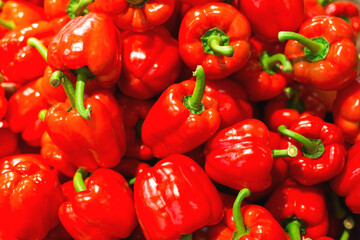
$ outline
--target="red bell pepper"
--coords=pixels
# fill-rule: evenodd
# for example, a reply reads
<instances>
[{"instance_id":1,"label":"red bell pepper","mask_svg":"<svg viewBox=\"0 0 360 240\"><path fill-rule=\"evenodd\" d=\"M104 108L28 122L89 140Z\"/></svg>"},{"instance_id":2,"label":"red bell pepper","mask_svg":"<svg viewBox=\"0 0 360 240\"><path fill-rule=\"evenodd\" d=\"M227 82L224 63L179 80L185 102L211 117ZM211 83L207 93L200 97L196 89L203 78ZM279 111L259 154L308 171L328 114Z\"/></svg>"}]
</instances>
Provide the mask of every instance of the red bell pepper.
<instances>
[{"instance_id":1,"label":"red bell pepper","mask_svg":"<svg viewBox=\"0 0 360 240\"><path fill-rule=\"evenodd\" d=\"M58 219L57 212L59 207L62 202L62 196L61 187L57 176L46 167L43 163L40 155L16 155L0 159L0 210L2 213L0 220L1 227L3 227L13 236L18 239L43 239L51 229L58 224Z\"/></svg>"},{"instance_id":2,"label":"red bell pepper","mask_svg":"<svg viewBox=\"0 0 360 240\"><path fill-rule=\"evenodd\" d=\"M174 154L160 161L152 168L141 173L136 179L134 187L134 199L136 211L140 225L143 230L146 239L150 240L175 240L180 238L182 234L188 234L206 225L210 225L218 223L221 219L223 215L223 206L219 195L215 187L200 166L195 163L192 159L182 155Z\"/></svg>"},{"instance_id":3,"label":"red bell pepper","mask_svg":"<svg viewBox=\"0 0 360 240\"><path fill-rule=\"evenodd\" d=\"M304 0L305 19L311 18L320 15L325 15L325 12L324 8L328 3L332 1L333 0Z\"/></svg>"},{"instance_id":4,"label":"red bell pepper","mask_svg":"<svg viewBox=\"0 0 360 240\"><path fill-rule=\"evenodd\" d=\"M255 36L264 41L277 41L279 31L296 31L302 23L304 19L304 0L265 0L261 1L253 0L244 0L239 2L239 10L246 16L249 21L251 26L251 30L254 32Z\"/></svg>"},{"instance_id":5,"label":"red bell pepper","mask_svg":"<svg viewBox=\"0 0 360 240\"><path fill-rule=\"evenodd\" d=\"M7 122L5 121L0 121L0 146L2 146L0 149L0 158L2 158L6 156L13 155L13 154L17 149L18 143L18 139L16 134L10 130L10 129Z\"/></svg>"},{"instance_id":6,"label":"red bell pepper","mask_svg":"<svg viewBox=\"0 0 360 240\"><path fill-rule=\"evenodd\" d=\"M149 100L141 100L135 99L121 95L116 96L119 106L124 110L124 123L126 138L126 143L127 147L126 149L125 156L138 158L141 160L149 160L154 158L150 148L144 144L141 138L141 132L142 124L153 104L153 101Z\"/></svg>"},{"instance_id":7,"label":"red bell pepper","mask_svg":"<svg viewBox=\"0 0 360 240\"><path fill-rule=\"evenodd\" d=\"M197 70L193 73L196 78L196 83L192 81L187 81L172 85L164 91L160 97L151 108L143 123L141 131L142 137L144 144L150 147L154 156L158 158L163 158L172 154L179 153L185 153L199 146L210 138L216 132L219 127L221 120L218 110L218 102L213 98L204 92L205 88L205 75L202 67L198 66Z\"/></svg>"},{"instance_id":8,"label":"red bell pepper","mask_svg":"<svg viewBox=\"0 0 360 240\"><path fill-rule=\"evenodd\" d=\"M133 199L133 192L122 175L110 169L98 169L93 172L91 176L84 181L83 178L87 172L80 168L74 176L73 184L77 193L67 201L62 204L59 209L59 217L61 222L73 238L78 239L115 239L128 237L135 228L137 224Z\"/></svg>"},{"instance_id":9,"label":"red bell pepper","mask_svg":"<svg viewBox=\"0 0 360 240\"><path fill-rule=\"evenodd\" d=\"M118 86L123 93L128 96L139 99L148 99L158 95L165 89L176 81L179 76L181 70L182 64L178 49L178 44L177 42L164 27L159 27L143 33L136 33L128 31L122 34L123 49L122 58L123 62L122 69L122 75L118 82Z\"/></svg>"},{"instance_id":10,"label":"red bell pepper","mask_svg":"<svg viewBox=\"0 0 360 240\"><path fill-rule=\"evenodd\" d=\"M348 152L347 156L347 160L344 168L342 172L336 177L331 181L331 186L334 191L340 196L345 197L345 201L350 210L356 214L360 214L360 204L358 200L360 195L360 166L359 161L360 147L360 143L357 143L352 146Z\"/></svg>"},{"instance_id":11,"label":"red bell pepper","mask_svg":"<svg viewBox=\"0 0 360 240\"><path fill-rule=\"evenodd\" d=\"M343 19L349 23L355 34L357 36L360 30L360 19L358 6L354 3L350 1L340 1L342 2L337 2L331 3L325 7L325 11L326 15L339 17Z\"/></svg>"},{"instance_id":12,"label":"red bell pepper","mask_svg":"<svg viewBox=\"0 0 360 240\"><path fill-rule=\"evenodd\" d=\"M45 121L46 130L54 144L69 157L76 166L81 167L89 171L93 171L100 167L104 167L109 168L117 165L124 154L126 149L122 111L112 94L107 91L100 91L93 93L90 97L86 99L86 106L92 109L92 113L93 117L89 120L82 118L75 107L73 94L75 91L72 84L66 76L60 72L57 79L52 77L53 83L61 79L63 83L64 88L67 93L71 103L67 102L54 105L46 112Z\"/></svg>"},{"instance_id":13,"label":"red bell pepper","mask_svg":"<svg viewBox=\"0 0 360 240\"><path fill-rule=\"evenodd\" d=\"M204 152L206 157L205 170L209 177L215 181L226 186L239 190L245 187L255 192L262 191L270 186L272 179L270 173L273 166L273 158L288 156L295 157L297 153L295 147L289 147L289 149L272 151L267 145L269 140L269 131L262 121L255 119L247 119L218 132L208 141Z\"/></svg>"},{"instance_id":14,"label":"red bell pepper","mask_svg":"<svg viewBox=\"0 0 360 240\"><path fill-rule=\"evenodd\" d=\"M83 102L83 94L86 81L92 73L101 86L108 88L114 86L121 72L121 57L122 45L120 39L120 33L112 22L111 18L104 14L90 13L82 17L78 17L73 19L60 30L50 43L48 49L48 63L52 68L64 71L72 70L76 70L77 74L76 91L76 108L80 115L86 119L90 119L90 109L85 109Z\"/></svg>"},{"instance_id":15,"label":"red bell pepper","mask_svg":"<svg viewBox=\"0 0 360 240\"><path fill-rule=\"evenodd\" d=\"M289 128L293 123L301 117L310 115L317 116L323 119L325 118L326 111L326 107L324 103L322 103L318 96L318 94L310 89L304 85L297 84L290 87L286 87L283 94L267 102L264 109L264 121L271 130L276 131L280 125L284 125Z\"/></svg>"},{"instance_id":16,"label":"red bell pepper","mask_svg":"<svg viewBox=\"0 0 360 240\"><path fill-rule=\"evenodd\" d=\"M291 159L289 158L284 158L289 164L289 175L303 185L314 185L331 179L340 173L345 163L346 150L343 145L343 136L340 129L334 124L328 123L317 117L313 116L310 116L301 118L294 122L289 130L283 125L279 126L279 132L284 135L283 139L280 144L281 149L290 145L295 145L298 149L299 153L297 157Z\"/></svg>"},{"instance_id":17,"label":"red bell pepper","mask_svg":"<svg viewBox=\"0 0 360 240\"><path fill-rule=\"evenodd\" d=\"M202 65L206 74L208 79L222 79L241 69L250 58L250 46L249 42L251 32L249 23L243 14L229 4L219 2L215 2L200 6L194 7L187 12L182 21L179 32L179 50L182 58L187 66L194 70L197 65Z\"/></svg>"},{"instance_id":18,"label":"red bell pepper","mask_svg":"<svg viewBox=\"0 0 360 240\"><path fill-rule=\"evenodd\" d=\"M273 216L278 222L282 223L289 235L291 240L294 239L301 239L300 235L312 239L326 235L328 231L329 220L328 219L328 215L324 193L322 191L319 187L311 186L305 186L298 184L290 179L287 179L276 189L265 203L265 207Z\"/></svg>"},{"instance_id":19,"label":"red bell pepper","mask_svg":"<svg viewBox=\"0 0 360 240\"><path fill-rule=\"evenodd\" d=\"M358 56L354 42L355 38L354 32L346 22L340 18L329 16L316 16L305 21L300 28L299 33L283 32L279 32L279 41L289 40L286 45L285 50L285 54L292 62L294 73L294 80L303 83L307 83L313 85L317 88L324 90L337 90L345 87L351 83L357 76L358 60Z\"/></svg>"}]
</instances>

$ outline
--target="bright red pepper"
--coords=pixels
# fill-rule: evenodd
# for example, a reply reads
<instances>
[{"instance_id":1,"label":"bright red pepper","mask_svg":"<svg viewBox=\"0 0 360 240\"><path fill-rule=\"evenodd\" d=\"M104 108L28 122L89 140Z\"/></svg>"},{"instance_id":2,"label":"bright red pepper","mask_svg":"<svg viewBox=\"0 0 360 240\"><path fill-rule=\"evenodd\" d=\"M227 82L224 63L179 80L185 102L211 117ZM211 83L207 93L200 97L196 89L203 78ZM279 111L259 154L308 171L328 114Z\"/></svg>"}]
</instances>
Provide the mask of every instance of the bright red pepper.
<instances>
[{"instance_id":1,"label":"bright red pepper","mask_svg":"<svg viewBox=\"0 0 360 240\"><path fill-rule=\"evenodd\" d=\"M223 207L221 199L215 187L200 166L195 163L192 159L182 155L174 154L160 161L152 168L141 173L136 179L134 187L134 198L136 211L140 225L143 230L146 239L150 240L175 240L180 238L182 234L188 234L206 225L210 225L218 223L221 219L223 215Z\"/></svg>"},{"instance_id":2,"label":"bright red pepper","mask_svg":"<svg viewBox=\"0 0 360 240\"><path fill-rule=\"evenodd\" d=\"M67 9L68 5L70 2L70 0L45 0L44 3L44 10L46 15L48 19L60 18L66 15L67 15Z\"/></svg>"},{"instance_id":3,"label":"bright red pepper","mask_svg":"<svg viewBox=\"0 0 360 240\"><path fill-rule=\"evenodd\" d=\"M219 2L215 2L200 6L194 7L188 11L184 17L180 27L179 36L179 50L182 58L187 66L194 70L197 65L202 65L206 74L208 79L222 79L241 69L250 58L250 46L249 42L251 33L250 26L243 14L229 4Z\"/></svg>"},{"instance_id":4,"label":"bright red pepper","mask_svg":"<svg viewBox=\"0 0 360 240\"><path fill-rule=\"evenodd\" d=\"M118 86L123 93L128 96L139 99L148 99L158 95L165 89L176 81L181 71L182 63L178 49L178 44L177 42L164 27L159 27L143 33L136 33L128 31L122 34L123 48L122 58L123 62L122 69L122 74L118 82Z\"/></svg>"},{"instance_id":5,"label":"bright red pepper","mask_svg":"<svg viewBox=\"0 0 360 240\"><path fill-rule=\"evenodd\" d=\"M346 22L340 18L329 16L316 16L305 21L301 26L298 34L290 32L279 32L279 41L289 40L286 45L285 50L285 54L292 62L294 74L294 80L303 83L307 83L313 85L317 88L324 90L337 90L345 87L351 83L357 76L358 64L358 56L354 42L355 38L354 32Z\"/></svg>"},{"instance_id":6,"label":"bright red pepper","mask_svg":"<svg viewBox=\"0 0 360 240\"><path fill-rule=\"evenodd\" d=\"M272 179L270 173L273 166L273 156L279 157L279 155L286 156L296 156L296 152L292 152L288 148L280 153L272 153L271 148L267 146L269 139L269 131L262 121L255 119L247 119L218 132L208 141L204 152L206 157L205 168L206 173L215 181L226 186L239 190L245 187L255 192L262 191L270 186Z\"/></svg>"},{"instance_id":7,"label":"bright red pepper","mask_svg":"<svg viewBox=\"0 0 360 240\"><path fill-rule=\"evenodd\" d=\"M311 18L315 16L321 15L325 15L324 5L325 6L332 0L304 0L305 19Z\"/></svg>"},{"instance_id":8,"label":"bright red pepper","mask_svg":"<svg viewBox=\"0 0 360 240\"><path fill-rule=\"evenodd\" d=\"M122 175L110 169L103 169L101 168L94 171L91 176L84 181L82 178L86 174L82 169L78 171L74 177L74 186L77 193L67 201L62 204L59 209L59 217L61 222L73 238L78 239L115 239L128 237L135 228L137 224L133 199L133 192Z\"/></svg>"},{"instance_id":9,"label":"bright red pepper","mask_svg":"<svg viewBox=\"0 0 360 240\"><path fill-rule=\"evenodd\" d=\"M0 220L1 226L5 228L10 234L19 239L43 239L51 229L58 224L58 219L57 212L59 207L62 202L62 196L61 187L57 176L46 167L43 163L40 155L25 155L16 155L4 158L0 160L0 209L2 213Z\"/></svg>"},{"instance_id":10,"label":"bright red pepper","mask_svg":"<svg viewBox=\"0 0 360 240\"><path fill-rule=\"evenodd\" d=\"M183 3L184 3L194 6L202 5L212 2L221 2L225 0L179 0Z\"/></svg>"},{"instance_id":11,"label":"bright red pepper","mask_svg":"<svg viewBox=\"0 0 360 240\"><path fill-rule=\"evenodd\" d=\"M5 121L0 121L0 146L2 146L0 149L0 158L2 158L6 156L13 155L17 149L18 143L18 138L16 134L10 130L8 123Z\"/></svg>"},{"instance_id":12,"label":"bright red pepper","mask_svg":"<svg viewBox=\"0 0 360 240\"><path fill-rule=\"evenodd\" d=\"M310 115L317 116L323 119L325 118L326 111L326 107L324 103L319 99L318 94L310 89L305 85L296 84L291 87L286 87L283 94L267 102L264 109L264 121L271 130L276 131L280 125L284 125L289 128L293 123L301 117Z\"/></svg>"},{"instance_id":13,"label":"bright red pepper","mask_svg":"<svg viewBox=\"0 0 360 240\"><path fill-rule=\"evenodd\" d=\"M239 4L239 10L246 16L249 21L251 26L251 30L254 32L255 36L264 41L278 41L278 31L296 31L304 20L304 4L303 0L265 0L261 1L253 0L241 0Z\"/></svg>"},{"instance_id":14,"label":"bright red pepper","mask_svg":"<svg viewBox=\"0 0 360 240\"><path fill-rule=\"evenodd\" d=\"M345 163L346 150L343 145L343 136L340 129L335 124L328 123L317 117L313 116L310 116L301 118L294 122L289 130L283 125L278 128L280 132L285 135L279 146L283 148L293 144L298 148L299 154L294 158L284 158L289 164L289 175L303 185L311 185L320 183L331 179L340 173Z\"/></svg>"},{"instance_id":15,"label":"bright red pepper","mask_svg":"<svg viewBox=\"0 0 360 240\"><path fill-rule=\"evenodd\" d=\"M327 235L329 222L327 208L324 194L318 186L305 186L298 184L290 179L287 179L275 190L266 202L265 207L274 217L277 221L283 223L286 230L289 234L291 239L301 239L296 237L300 237L300 234L306 238L311 238L311 239Z\"/></svg>"},{"instance_id":16,"label":"bright red pepper","mask_svg":"<svg viewBox=\"0 0 360 240\"><path fill-rule=\"evenodd\" d=\"M149 160L154 158L150 148L144 144L141 138L141 130L142 124L153 104L153 101L149 100L142 100L134 99L123 95L119 95L116 97L120 106L126 114L124 114L124 124L126 136L126 144L127 146L125 156L138 158L142 160Z\"/></svg>"},{"instance_id":17,"label":"bright red pepper","mask_svg":"<svg viewBox=\"0 0 360 240\"><path fill-rule=\"evenodd\" d=\"M360 192L360 164L359 160L360 148L360 143L356 143L356 144L352 146L348 152L347 159L345 166L342 172L336 177L331 181L331 186L334 191L340 196L345 197L345 201L350 210L356 214L360 214L360 204L359 200Z\"/></svg>"},{"instance_id":18,"label":"bright red pepper","mask_svg":"<svg viewBox=\"0 0 360 240\"><path fill-rule=\"evenodd\" d=\"M325 7L325 11L326 15L339 17L342 18L349 23L355 34L357 36L360 30L360 19L358 6L354 3L350 1L340 1L342 2L337 2L331 3Z\"/></svg>"}]
</instances>

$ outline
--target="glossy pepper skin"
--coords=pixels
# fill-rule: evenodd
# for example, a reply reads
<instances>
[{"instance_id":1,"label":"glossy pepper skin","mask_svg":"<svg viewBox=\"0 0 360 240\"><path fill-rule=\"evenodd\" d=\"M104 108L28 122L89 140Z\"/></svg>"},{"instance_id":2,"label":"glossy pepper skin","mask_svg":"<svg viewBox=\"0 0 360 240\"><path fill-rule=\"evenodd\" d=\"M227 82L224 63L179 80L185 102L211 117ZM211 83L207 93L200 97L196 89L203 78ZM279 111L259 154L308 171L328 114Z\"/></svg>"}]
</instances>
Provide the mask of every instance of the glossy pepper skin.
<instances>
[{"instance_id":1,"label":"glossy pepper skin","mask_svg":"<svg viewBox=\"0 0 360 240\"><path fill-rule=\"evenodd\" d=\"M150 169L141 173L136 179L134 187L134 195L135 207L138 219L145 236L149 240L158 240L162 239L171 240L175 240L180 238L182 234L188 234L206 225L213 225L220 221L223 215L223 207L221 199L216 189L200 166L195 163L192 159L182 155L175 154L163 159Z\"/></svg>"},{"instance_id":2,"label":"glossy pepper skin","mask_svg":"<svg viewBox=\"0 0 360 240\"><path fill-rule=\"evenodd\" d=\"M133 193L123 176L113 170L101 168L94 171L90 177L85 180L85 190L81 190L71 194L69 200L63 203L59 209L59 217L61 222L73 238L78 239L115 239L128 237L135 228L137 224L134 206Z\"/></svg>"},{"instance_id":3,"label":"glossy pepper skin","mask_svg":"<svg viewBox=\"0 0 360 240\"><path fill-rule=\"evenodd\" d=\"M136 33L128 31L122 34L123 47L122 60L123 58L122 74L118 82L118 86L123 93L128 96L139 99L148 99L158 95L165 89L176 81L180 73L182 66L182 61L179 54L177 42L164 27L158 27L144 33Z\"/></svg>"},{"instance_id":4,"label":"glossy pepper skin","mask_svg":"<svg viewBox=\"0 0 360 240\"><path fill-rule=\"evenodd\" d=\"M89 171L93 171L97 168L101 167L105 167L109 168L117 165L124 154L126 149L122 110L118 105L112 94L106 91L99 91L94 93L85 101L85 106L92 107L92 117L89 121L81 117L76 109L69 110L71 106L67 103L59 103L49 108L45 117L45 128L53 142L56 146L68 156L77 167L81 167Z\"/></svg>"},{"instance_id":5,"label":"glossy pepper skin","mask_svg":"<svg viewBox=\"0 0 360 240\"><path fill-rule=\"evenodd\" d=\"M18 239L43 239L51 229L58 224L58 219L57 212L59 207L63 200L60 183L56 175L44 164L40 155L30 154L25 154L21 155L15 155L0 159L0 183L1 187L0 196L0 209L3 214L0 220L1 226L5 228L10 234Z\"/></svg>"},{"instance_id":6,"label":"glossy pepper skin","mask_svg":"<svg viewBox=\"0 0 360 240\"><path fill-rule=\"evenodd\" d=\"M137 158L141 160L149 160L154 158L154 157L150 148L144 144L141 138L141 130L142 124L147 115L151 108L154 102L150 100L140 100L131 98L124 95L119 94L116 98L119 105L124 111L124 124L126 136L126 142L127 148L124 156Z\"/></svg>"},{"instance_id":7,"label":"glossy pepper skin","mask_svg":"<svg viewBox=\"0 0 360 240\"><path fill-rule=\"evenodd\" d=\"M360 78L356 78L358 79L347 87L339 91L338 91L336 99L334 103L333 113L334 123L340 128L344 135L346 141L350 143L354 143L360 140L360 130L359 128L360 118L358 113L360 112L360 107L358 106L358 102L360 99Z\"/></svg>"},{"instance_id":8,"label":"glossy pepper skin","mask_svg":"<svg viewBox=\"0 0 360 240\"><path fill-rule=\"evenodd\" d=\"M90 13L86 15L74 18L69 22L57 33L48 46L48 64L54 69L65 71L73 69L75 70L86 66L94 76L102 87L109 88L115 85L121 71L121 53L122 47L120 39L120 33L112 22L111 18L104 14L94 13Z\"/></svg>"},{"instance_id":9,"label":"glossy pepper skin","mask_svg":"<svg viewBox=\"0 0 360 240\"><path fill-rule=\"evenodd\" d=\"M303 0L266 0L262 1L250 0L244 0L240 1L238 9L246 16L250 23L251 29L258 38L264 41L278 41L278 31L296 31L304 20L304 4Z\"/></svg>"},{"instance_id":10,"label":"glossy pepper skin","mask_svg":"<svg viewBox=\"0 0 360 240\"><path fill-rule=\"evenodd\" d=\"M249 42L251 34L250 26L243 14L229 4L219 2L215 2L200 6L194 7L186 13L182 21L179 32L179 48L180 54L186 65L190 68L194 70L197 65L202 65L206 74L208 79L218 80L227 77L232 73L241 69L250 57L250 46ZM223 32L224 38L229 37L228 42L221 40L219 44L228 49L233 48L233 54L228 56L217 53L210 49L209 51L204 48L204 44L208 44L206 39L200 39L207 34L210 34L212 29L217 29Z\"/></svg>"},{"instance_id":11,"label":"glossy pepper skin","mask_svg":"<svg viewBox=\"0 0 360 240\"><path fill-rule=\"evenodd\" d=\"M10 129L8 124L7 121L0 121L0 145L2 146L0 149L0 158L2 158L6 156L13 155L17 149L18 143L18 138L16 134Z\"/></svg>"},{"instance_id":12,"label":"glossy pepper skin","mask_svg":"<svg viewBox=\"0 0 360 240\"><path fill-rule=\"evenodd\" d=\"M27 45L27 38L34 37L40 40L46 46L55 33L53 31L51 24L45 21L40 21L19 29L15 29L5 34L5 35L0 41L0 63L0 71L6 80L14 83L25 84L34 79L42 75L46 66L46 62L37 50Z\"/></svg>"},{"instance_id":13,"label":"glossy pepper skin","mask_svg":"<svg viewBox=\"0 0 360 240\"><path fill-rule=\"evenodd\" d=\"M285 55L291 60L293 67L294 80L301 83L310 84L322 90L337 90L345 87L351 83L357 76L357 72L358 58L356 48L354 44L355 34L349 25L341 18L323 15L314 17L305 21L300 27L299 34L311 39L323 37L329 43L328 52L326 47L318 54L306 50L303 44L298 41L293 40L289 40L285 47ZM314 56L319 57L319 60L313 59ZM327 30L332 29L331 32Z\"/></svg>"},{"instance_id":14,"label":"glossy pepper skin","mask_svg":"<svg viewBox=\"0 0 360 240\"><path fill-rule=\"evenodd\" d=\"M329 222L328 215L324 193L322 191L318 186L303 186L290 179L287 179L275 190L266 202L265 207L279 223L286 219L290 219L294 218L303 221L305 224L305 234L301 234L306 238L315 238L327 235Z\"/></svg>"},{"instance_id":15,"label":"glossy pepper skin","mask_svg":"<svg viewBox=\"0 0 360 240\"><path fill-rule=\"evenodd\" d=\"M317 116L324 120L326 112L326 107L319 97L317 93L313 91L305 85L293 85L293 87L286 88L283 94L267 102L264 109L264 121L267 125L272 131L276 131L280 125L284 125L289 128L293 123L301 117L310 115Z\"/></svg>"},{"instance_id":16,"label":"glossy pepper skin","mask_svg":"<svg viewBox=\"0 0 360 240\"><path fill-rule=\"evenodd\" d=\"M305 19L320 15L325 15L325 12L323 4L320 3L323 2L326 4L326 3L332 1L324 0L326 1L318 0L304 0L304 1Z\"/></svg>"},{"instance_id":17,"label":"glossy pepper skin","mask_svg":"<svg viewBox=\"0 0 360 240\"><path fill-rule=\"evenodd\" d=\"M360 30L360 21L359 10L356 4L350 1L345 1L343 2L334 2L329 4L325 7L325 11L326 15L339 17L342 18L349 23L355 34L355 36L357 36Z\"/></svg>"},{"instance_id":18,"label":"glossy pepper skin","mask_svg":"<svg viewBox=\"0 0 360 240\"><path fill-rule=\"evenodd\" d=\"M340 196L345 197L345 203L353 213L358 214L360 213L360 205L358 200L360 195L360 174L359 169L360 171L359 156L360 152L359 150L360 144L357 143L351 147L348 152L347 159L345 166L342 172L336 177L331 181L331 188Z\"/></svg>"},{"instance_id":19,"label":"glossy pepper skin","mask_svg":"<svg viewBox=\"0 0 360 240\"><path fill-rule=\"evenodd\" d=\"M237 123L216 133L208 142L204 151L205 155L205 170L211 179L226 186L239 190L245 187L254 192L262 191L270 186L272 179L270 173L273 166L273 158L271 150L267 145L269 140L269 131L265 124L259 120L255 119L247 119Z\"/></svg>"},{"instance_id":20,"label":"glossy pepper skin","mask_svg":"<svg viewBox=\"0 0 360 240\"><path fill-rule=\"evenodd\" d=\"M324 151L320 156L311 157L308 155L303 155L307 153L302 147L303 145L297 141L287 136L283 136L280 146L282 148L289 146L291 144L295 145L298 149L298 155L294 158L284 158L289 164L289 175L303 185L314 185L331 179L340 173L345 163L346 150L343 145L344 140L340 129L335 124L328 123L317 117L313 116L310 116L301 118L294 122L290 128L293 131L302 135L310 139L320 139L323 145ZM322 149L321 145L318 149Z\"/></svg>"}]
</instances>

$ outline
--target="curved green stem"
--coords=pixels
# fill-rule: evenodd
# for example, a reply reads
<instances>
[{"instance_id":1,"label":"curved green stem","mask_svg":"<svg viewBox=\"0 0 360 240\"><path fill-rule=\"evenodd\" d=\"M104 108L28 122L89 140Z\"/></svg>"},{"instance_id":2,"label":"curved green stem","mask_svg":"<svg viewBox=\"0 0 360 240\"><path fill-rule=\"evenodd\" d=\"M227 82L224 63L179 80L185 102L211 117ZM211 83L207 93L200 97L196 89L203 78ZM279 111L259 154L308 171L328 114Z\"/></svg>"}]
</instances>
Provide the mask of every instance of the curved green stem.
<instances>
[{"instance_id":1,"label":"curved green stem","mask_svg":"<svg viewBox=\"0 0 360 240\"><path fill-rule=\"evenodd\" d=\"M295 220L287 224L285 228L288 233L290 237L290 240L301 240L301 223L299 221Z\"/></svg>"},{"instance_id":2,"label":"curved green stem","mask_svg":"<svg viewBox=\"0 0 360 240\"><path fill-rule=\"evenodd\" d=\"M250 196L251 192L248 188L243 188L238 194L234 202L233 207L233 216L236 228L237 235L237 239L238 239L243 235L247 233L243 218L241 212L241 206L242 202L245 198Z\"/></svg>"},{"instance_id":3,"label":"curved green stem","mask_svg":"<svg viewBox=\"0 0 360 240\"><path fill-rule=\"evenodd\" d=\"M46 62L47 60L47 48L36 38L35 38L32 37L27 40L27 44L32 47L37 49L40 54L44 59Z\"/></svg>"},{"instance_id":4,"label":"curved green stem","mask_svg":"<svg viewBox=\"0 0 360 240\"><path fill-rule=\"evenodd\" d=\"M270 74L274 74L277 72L272 69L277 66L280 63L282 66L282 72L287 73L291 73L293 70L292 65L288 58L283 54L281 54L281 53L270 56L269 53L265 52L261 55L261 56L259 60L262 66L263 70L269 73Z\"/></svg>"},{"instance_id":5,"label":"curved green stem","mask_svg":"<svg viewBox=\"0 0 360 240\"><path fill-rule=\"evenodd\" d=\"M202 103L202 99L205 91L205 73L203 67L200 65L198 65L195 72L192 74L197 77L196 78L196 82L194 90L193 89L193 94L185 97L184 100L184 105L188 108L190 112L196 114L200 114L203 110L204 112L204 107Z\"/></svg>"},{"instance_id":6,"label":"curved green stem","mask_svg":"<svg viewBox=\"0 0 360 240\"><path fill-rule=\"evenodd\" d=\"M125 0L132 6L138 7L142 7L149 1L147 0Z\"/></svg>"},{"instance_id":7,"label":"curved green stem","mask_svg":"<svg viewBox=\"0 0 360 240\"><path fill-rule=\"evenodd\" d=\"M0 18L0 25L10 30L14 29L15 27L15 25L13 21L11 20L5 20Z\"/></svg>"},{"instance_id":8,"label":"curved green stem","mask_svg":"<svg viewBox=\"0 0 360 240\"><path fill-rule=\"evenodd\" d=\"M88 76L88 72L86 69L82 68L77 70L77 78L75 96L75 102L76 108L78 111L81 117L88 120L89 119L90 119L91 112L91 108L87 108L87 110L84 105L84 95L85 87Z\"/></svg>"},{"instance_id":9,"label":"curved green stem","mask_svg":"<svg viewBox=\"0 0 360 240\"><path fill-rule=\"evenodd\" d=\"M43 121L44 121L47 111L47 109L44 109L40 111L38 115L38 118L42 120Z\"/></svg>"},{"instance_id":10,"label":"curved green stem","mask_svg":"<svg viewBox=\"0 0 360 240\"><path fill-rule=\"evenodd\" d=\"M60 86L61 83L63 87L65 92L71 103L72 107L72 108L76 108L75 99L75 89L73 85L66 75L61 71L57 70L51 76L49 81L50 83L53 87L57 87Z\"/></svg>"},{"instance_id":11,"label":"curved green stem","mask_svg":"<svg viewBox=\"0 0 360 240\"><path fill-rule=\"evenodd\" d=\"M234 49L233 46L228 46L230 45L225 46L221 44L223 44L222 38L221 37L216 35L211 35L213 36L209 36L208 40L208 44L211 50L216 54L220 56L223 56L232 57L234 53Z\"/></svg>"},{"instance_id":12,"label":"curved green stem","mask_svg":"<svg viewBox=\"0 0 360 240\"><path fill-rule=\"evenodd\" d=\"M182 235L180 239L181 240L192 240L193 238L192 232L191 234Z\"/></svg>"},{"instance_id":13,"label":"curved green stem","mask_svg":"<svg viewBox=\"0 0 360 240\"><path fill-rule=\"evenodd\" d=\"M323 49L323 44L319 43L316 42L304 36L297 33L292 32L280 31L278 34L278 38L280 42L282 42L288 40L295 40L299 42L309 49L312 55L316 55L320 53Z\"/></svg>"},{"instance_id":14,"label":"curved green stem","mask_svg":"<svg viewBox=\"0 0 360 240\"><path fill-rule=\"evenodd\" d=\"M279 150L275 149L272 150L273 158L288 157L289 157L293 158L297 156L298 152L297 148L293 145L290 145L287 149L283 149Z\"/></svg>"},{"instance_id":15,"label":"curved green stem","mask_svg":"<svg viewBox=\"0 0 360 240\"><path fill-rule=\"evenodd\" d=\"M88 7L88 5L92 4L95 1L93 0L80 0L76 5L72 6L71 11L75 16L82 16L84 14L84 10Z\"/></svg>"},{"instance_id":16,"label":"curved green stem","mask_svg":"<svg viewBox=\"0 0 360 240\"><path fill-rule=\"evenodd\" d=\"M133 178L128 181L128 183L130 186L134 185L136 178L136 177Z\"/></svg>"},{"instance_id":17,"label":"curved green stem","mask_svg":"<svg viewBox=\"0 0 360 240\"><path fill-rule=\"evenodd\" d=\"M350 217L348 217L344 220L343 224L345 228L345 229L340 238L340 240L348 240L350 237L351 230L354 228L355 223L352 217L348 216Z\"/></svg>"},{"instance_id":18,"label":"curved green stem","mask_svg":"<svg viewBox=\"0 0 360 240\"><path fill-rule=\"evenodd\" d=\"M87 171L79 167L74 175L73 180L73 184L76 191L77 192L79 192L87 190L84 181L84 177L86 177L88 173Z\"/></svg>"}]
</instances>

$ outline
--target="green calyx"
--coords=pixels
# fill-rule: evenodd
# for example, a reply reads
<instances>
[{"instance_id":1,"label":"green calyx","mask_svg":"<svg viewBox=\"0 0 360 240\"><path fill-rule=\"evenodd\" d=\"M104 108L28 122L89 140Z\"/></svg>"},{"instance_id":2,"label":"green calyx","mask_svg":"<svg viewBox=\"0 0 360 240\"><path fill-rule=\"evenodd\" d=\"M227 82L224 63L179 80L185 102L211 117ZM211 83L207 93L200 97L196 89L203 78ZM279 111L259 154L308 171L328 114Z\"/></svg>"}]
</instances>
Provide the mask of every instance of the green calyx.
<instances>
[{"instance_id":1,"label":"green calyx","mask_svg":"<svg viewBox=\"0 0 360 240\"><path fill-rule=\"evenodd\" d=\"M293 69L291 63L287 57L283 54L278 53L280 54L271 55L270 55L267 51L263 52L259 59L260 62L262 66L262 69L271 75L276 74L279 70L280 69L279 65L282 65L282 72L287 73L292 73Z\"/></svg>"},{"instance_id":2,"label":"green calyx","mask_svg":"<svg viewBox=\"0 0 360 240\"><path fill-rule=\"evenodd\" d=\"M149 1L147 0L127 0L127 2L128 2L130 6L135 7L142 7Z\"/></svg>"},{"instance_id":3,"label":"green calyx","mask_svg":"<svg viewBox=\"0 0 360 240\"><path fill-rule=\"evenodd\" d=\"M305 103L301 100L300 96L300 92L297 88L291 87L287 87L284 89L284 93L285 95L288 99L286 102L286 107L292 109L296 110L300 113L304 112L306 109Z\"/></svg>"},{"instance_id":4,"label":"green calyx","mask_svg":"<svg viewBox=\"0 0 360 240\"><path fill-rule=\"evenodd\" d=\"M209 30L201 37L202 44L204 49L204 52L208 54L212 54L218 56L223 56L232 57L234 52L234 48L231 46L229 46L230 38L229 36L224 33L224 32L217 28L213 28Z\"/></svg>"},{"instance_id":5,"label":"green calyx","mask_svg":"<svg viewBox=\"0 0 360 240\"><path fill-rule=\"evenodd\" d=\"M78 16L82 16L90 12L89 11L87 8L87 6L94 2L94 0L71 0L68 5L66 11L70 18L72 19Z\"/></svg>"},{"instance_id":6,"label":"green calyx","mask_svg":"<svg viewBox=\"0 0 360 240\"><path fill-rule=\"evenodd\" d=\"M195 89L194 87L193 94L191 95L185 96L183 102L183 103L188 109L190 113L195 114L201 114L205 109L204 104L203 106L202 100L205 90L205 74L204 70L201 65L198 65L195 72L193 74L196 78Z\"/></svg>"}]
</instances>

